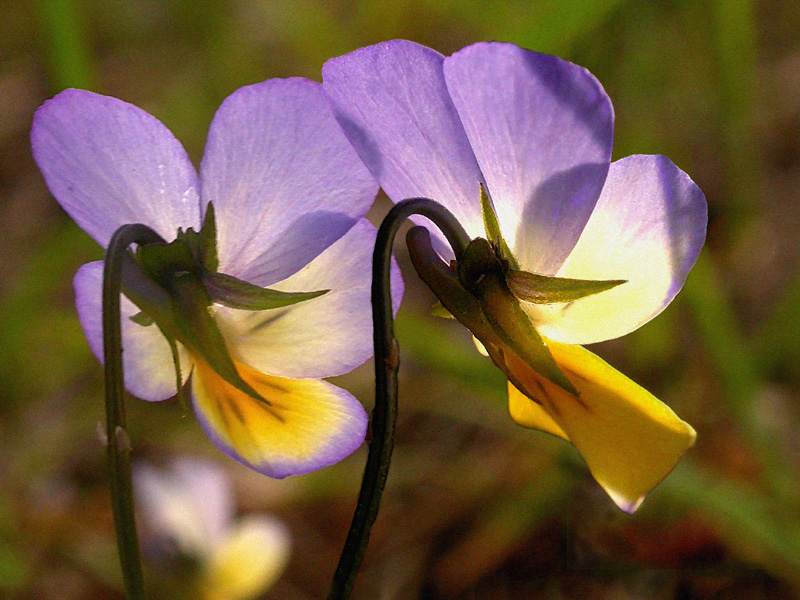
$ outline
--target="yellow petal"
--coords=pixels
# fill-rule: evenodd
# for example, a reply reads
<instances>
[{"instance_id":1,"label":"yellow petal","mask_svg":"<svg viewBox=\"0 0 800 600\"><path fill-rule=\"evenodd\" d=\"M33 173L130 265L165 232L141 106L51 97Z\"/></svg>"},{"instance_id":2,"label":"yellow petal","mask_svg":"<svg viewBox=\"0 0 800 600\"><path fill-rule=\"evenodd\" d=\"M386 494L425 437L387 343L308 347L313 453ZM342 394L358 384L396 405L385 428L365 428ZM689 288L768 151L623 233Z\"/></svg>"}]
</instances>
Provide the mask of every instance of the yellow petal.
<instances>
[{"instance_id":1,"label":"yellow petal","mask_svg":"<svg viewBox=\"0 0 800 600\"><path fill-rule=\"evenodd\" d=\"M525 427L551 434L564 439L570 441L569 437L563 430L541 405L531 400L517 389L509 381L509 413L511 417L516 423Z\"/></svg>"},{"instance_id":2,"label":"yellow petal","mask_svg":"<svg viewBox=\"0 0 800 600\"><path fill-rule=\"evenodd\" d=\"M634 512L647 493L659 483L674 467L686 449L693 445L696 435L692 427L683 421L667 406L644 389L581 346L569 345L548 341L548 345L558 365L580 393L577 398L521 363L515 365L515 376L530 394L530 398L509 383L509 408L512 418L521 425L552 433L571 441L583 457L593 476L620 508L627 512Z\"/></svg>"},{"instance_id":3,"label":"yellow petal","mask_svg":"<svg viewBox=\"0 0 800 600\"><path fill-rule=\"evenodd\" d=\"M200 586L204 600L250 600L260 596L276 582L287 566L290 552L290 537L287 529L280 521L264 516L246 518L234 527L209 558L203 569Z\"/></svg>"},{"instance_id":4,"label":"yellow petal","mask_svg":"<svg viewBox=\"0 0 800 600\"><path fill-rule=\"evenodd\" d=\"M270 406L242 392L225 381L205 362L196 358L192 384L194 408L201 425L214 443L226 454L264 474L277 478L314 471L342 460L361 445L366 434L367 416L362 405L349 393L324 381L312 379L290 379L267 375L236 361L235 366L244 380L269 401Z\"/></svg>"}]
</instances>

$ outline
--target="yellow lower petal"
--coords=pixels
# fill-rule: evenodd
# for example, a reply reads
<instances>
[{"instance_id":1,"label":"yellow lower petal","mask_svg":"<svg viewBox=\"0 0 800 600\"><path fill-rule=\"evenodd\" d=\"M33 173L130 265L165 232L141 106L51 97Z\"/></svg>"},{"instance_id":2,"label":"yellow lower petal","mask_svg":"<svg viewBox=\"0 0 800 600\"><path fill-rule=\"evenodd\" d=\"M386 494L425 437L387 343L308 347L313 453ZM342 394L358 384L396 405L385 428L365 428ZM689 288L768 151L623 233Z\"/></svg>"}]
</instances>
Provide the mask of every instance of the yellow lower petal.
<instances>
[{"instance_id":1,"label":"yellow lower petal","mask_svg":"<svg viewBox=\"0 0 800 600\"><path fill-rule=\"evenodd\" d=\"M214 550L203 567L200 585L203 600L251 600L262 596L279 578L288 564L291 544L287 528L276 519L264 516L246 518L229 531L227 536Z\"/></svg>"},{"instance_id":2,"label":"yellow lower petal","mask_svg":"<svg viewBox=\"0 0 800 600\"><path fill-rule=\"evenodd\" d=\"M659 483L674 467L686 449L693 445L696 435L692 427L683 421L667 406L644 389L581 346L569 345L548 341L548 345L558 365L580 393L577 398L522 364L515 365L515 375L536 403L509 382L509 410L512 417L519 424L557 435L571 441L581 454L593 476L619 507L627 512L634 512L647 493Z\"/></svg>"},{"instance_id":3,"label":"yellow lower petal","mask_svg":"<svg viewBox=\"0 0 800 600\"><path fill-rule=\"evenodd\" d=\"M509 381L509 413L512 419L517 423L528 428L534 429L560 437L570 442L569 437L553 418L549 415L542 405L531 400L516 388Z\"/></svg>"},{"instance_id":4,"label":"yellow lower petal","mask_svg":"<svg viewBox=\"0 0 800 600\"><path fill-rule=\"evenodd\" d=\"M202 426L213 442L224 452L239 461L271 477L279 478L314 471L342 460L361 445L366 434L367 417L362 405L349 393L324 381L312 379L289 379L264 374L250 367L234 361L242 378L271 403L266 404L242 392L225 381L204 361L196 358L192 386L195 412Z\"/></svg>"}]
</instances>

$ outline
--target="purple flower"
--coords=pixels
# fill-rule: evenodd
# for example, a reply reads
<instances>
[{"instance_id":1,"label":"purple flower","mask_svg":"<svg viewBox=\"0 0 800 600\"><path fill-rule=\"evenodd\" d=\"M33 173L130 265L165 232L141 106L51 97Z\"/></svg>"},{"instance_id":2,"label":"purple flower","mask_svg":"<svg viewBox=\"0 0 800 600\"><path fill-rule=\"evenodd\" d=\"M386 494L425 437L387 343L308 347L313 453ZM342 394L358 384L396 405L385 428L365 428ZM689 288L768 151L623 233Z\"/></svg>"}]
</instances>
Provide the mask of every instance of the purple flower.
<instances>
[{"instance_id":1,"label":"purple flower","mask_svg":"<svg viewBox=\"0 0 800 600\"><path fill-rule=\"evenodd\" d=\"M694 430L654 397L580 346L625 335L659 314L681 288L704 243L707 215L705 197L689 177L663 156L631 156L612 163L613 108L601 84L585 69L563 60L503 43L476 43L448 57L412 42L398 40L367 47L327 62L323 68L323 88L348 139L392 201L424 195L441 203L457 217L471 237L492 238L481 206L480 185L484 186L515 268L526 272L581 280L626 282L618 286L567 302L534 303L520 300L521 306L578 395L560 387L522 361L509 361L506 372L519 386L509 384L511 415L518 423L560 436L575 444L596 479L622 509L633 512L647 492L666 476L695 438Z\"/></svg>"},{"instance_id":2,"label":"purple flower","mask_svg":"<svg viewBox=\"0 0 800 600\"><path fill-rule=\"evenodd\" d=\"M181 145L164 125L143 110L117 99L79 90L66 90L44 104L35 114L31 137L34 156L54 197L78 224L103 247L117 228L130 222L147 224L168 241L175 239L179 229L199 229L210 202L215 208L217 271L258 286L293 292L329 291L318 297L282 308L260 311L244 310L215 303L208 308L225 340L226 349L243 380L271 403L269 407L231 385L201 358L177 344L183 382L192 374L193 405L201 424L214 443L233 458L273 478L305 473L337 462L361 446L368 419L361 404L347 392L318 378L345 374L372 354L368 266L376 231L363 217L373 202L377 186L339 130L318 83L296 78L268 81L239 89L222 103L211 125L199 175ZM166 399L177 391L170 345L157 327L135 318L140 309L123 296L123 354L127 389L136 396L153 401ZM93 352L102 361L101 261L82 266L74 280L78 316ZM395 304L400 302L402 283L397 278Z\"/></svg>"}]
</instances>

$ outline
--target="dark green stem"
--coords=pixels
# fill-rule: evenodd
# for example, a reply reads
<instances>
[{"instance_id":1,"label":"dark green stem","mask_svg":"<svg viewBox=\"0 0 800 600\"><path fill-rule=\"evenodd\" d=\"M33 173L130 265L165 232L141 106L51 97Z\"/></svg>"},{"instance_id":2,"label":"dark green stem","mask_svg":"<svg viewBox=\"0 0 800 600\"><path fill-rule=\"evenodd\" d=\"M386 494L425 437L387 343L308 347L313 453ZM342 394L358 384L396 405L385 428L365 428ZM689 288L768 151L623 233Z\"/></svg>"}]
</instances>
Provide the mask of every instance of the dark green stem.
<instances>
[{"instance_id":1,"label":"dark green stem","mask_svg":"<svg viewBox=\"0 0 800 600\"><path fill-rule=\"evenodd\" d=\"M371 423L372 437L357 505L351 525L334 578L328 600L346 600L350 595L368 544L371 527L375 520L388 473L393 445L397 407L399 351L394 335L392 299L390 286L392 246L397 232L404 221L413 214L421 215L432 221L446 236L457 259L463 252L471 240L452 214L436 202L422 197L401 201L390 211L379 228L373 255L372 298L376 394Z\"/></svg>"},{"instance_id":2,"label":"dark green stem","mask_svg":"<svg viewBox=\"0 0 800 600\"><path fill-rule=\"evenodd\" d=\"M126 598L130 600L144 600L144 585L134 513L130 463L130 440L127 431L124 397L124 373L122 359L120 300L124 259L128 256L128 247L132 244L144 244L164 241L158 234L145 225L133 224L120 227L112 237L104 255L103 294L102 300L107 442L112 508Z\"/></svg>"}]
</instances>

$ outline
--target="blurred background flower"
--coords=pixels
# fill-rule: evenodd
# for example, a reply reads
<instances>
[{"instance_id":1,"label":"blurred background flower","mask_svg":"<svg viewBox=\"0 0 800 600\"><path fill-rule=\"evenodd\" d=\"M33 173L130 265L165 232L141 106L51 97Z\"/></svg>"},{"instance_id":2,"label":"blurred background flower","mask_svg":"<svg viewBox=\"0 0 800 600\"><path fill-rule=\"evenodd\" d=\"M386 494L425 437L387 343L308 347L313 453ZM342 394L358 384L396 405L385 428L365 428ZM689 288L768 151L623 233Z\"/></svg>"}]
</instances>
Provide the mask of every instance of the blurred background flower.
<instances>
[{"instance_id":1,"label":"blurred background flower","mask_svg":"<svg viewBox=\"0 0 800 600\"><path fill-rule=\"evenodd\" d=\"M235 521L236 501L228 474L214 463L184 457L173 459L165 470L148 463L139 463L133 466L134 494L138 509L144 558L152 565L162 589L152 591L155 598L175 598L198 597L204 600L251 600L260 596L276 582L288 563L291 543L288 529L277 518L262 514L245 516Z\"/></svg>"},{"instance_id":2,"label":"blurred background flower","mask_svg":"<svg viewBox=\"0 0 800 600\"><path fill-rule=\"evenodd\" d=\"M590 69L613 99L616 116L613 158L650 153L666 154L700 186L710 204L708 242L683 291L663 314L629 336L590 348L668 404L698 431L697 444L633 517L614 509L568 444L514 426L506 411L504 377L476 352L465 329L429 316L433 300L404 262L408 292L396 326L401 347L401 404L397 446L382 509L354 598L495 599L787 599L800 597L800 282L797 232L800 228L800 9L791 0L646 0L544 0L540 2L456 0L284 0L168 1L4 0L0 52L0 365L0 597L16 600L120 599L104 454L94 431L102 416L102 374L84 339L74 311L71 280L80 264L101 258L99 247L73 224L49 195L30 155L29 132L34 109L67 85L120 97L154 114L177 135L197 165L214 110L233 89L272 77L305 76L319 81L324 60L379 41L404 37L449 54L475 41L496 39L560 56ZM294 600L324 597L351 517L364 457L363 451L317 474L273 482L231 461L220 463L234 482L240 510L277 513L293 533L293 553L284 575L262 597ZM182 453L213 457L215 450L177 401L155 404L129 402L129 422L135 459ZM368 365L336 382L370 405L372 369ZM389 200L379 197L372 217L385 215Z\"/></svg>"}]
</instances>

